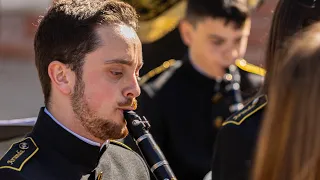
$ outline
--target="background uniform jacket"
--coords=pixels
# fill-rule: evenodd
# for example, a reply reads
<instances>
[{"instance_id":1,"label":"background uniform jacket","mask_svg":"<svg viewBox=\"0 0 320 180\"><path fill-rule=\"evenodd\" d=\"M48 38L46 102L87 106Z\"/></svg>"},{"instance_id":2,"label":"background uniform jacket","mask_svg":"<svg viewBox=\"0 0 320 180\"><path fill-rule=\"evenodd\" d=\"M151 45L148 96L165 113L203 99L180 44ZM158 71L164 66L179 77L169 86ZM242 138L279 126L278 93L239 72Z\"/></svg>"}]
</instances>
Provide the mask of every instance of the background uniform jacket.
<instances>
[{"instance_id":1,"label":"background uniform jacket","mask_svg":"<svg viewBox=\"0 0 320 180\"><path fill-rule=\"evenodd\" d=\"M150 131L164 154L177 178L182 180L191 179L203 179L206 174L210 171L213 149L213 145L217 131L220 127L224 119L230 115L229 108L230 104L234 99L233 95L225 96L216 86L222 85L215 80L207 77L195 70L187 56L183 60L175 61L173 60L166 62L161 66L147 73L141 80L142 93L138 100L139 107L137 111L139 115L146 117L151 125ZM257 91L263 81L263 77L259 75L245 71L248 65L242 62L243 67L239 65L238 69L241 77L241 81L240 86L243 97L249 97ZM133 145L127 137L126 143L131 146Z\"/></svg>"},{"instance_id":2,"label":"background uniform jacket","mask_svg":"<svg viewBox=\"0 0 320 180\"><path fill-rule=\"evenodd\" d=\"M253 161L257 138L259 134L260 128L260 124L262 123L263 115L264 110L267 103L267 96L263 95L260 95L252 101L245 106L242 110L236 113L232 116L226 121L224 123L217 137L214 154L212 168L212 180L249 180L251 170L252 170Z\"/></svg>"}]
</instances>

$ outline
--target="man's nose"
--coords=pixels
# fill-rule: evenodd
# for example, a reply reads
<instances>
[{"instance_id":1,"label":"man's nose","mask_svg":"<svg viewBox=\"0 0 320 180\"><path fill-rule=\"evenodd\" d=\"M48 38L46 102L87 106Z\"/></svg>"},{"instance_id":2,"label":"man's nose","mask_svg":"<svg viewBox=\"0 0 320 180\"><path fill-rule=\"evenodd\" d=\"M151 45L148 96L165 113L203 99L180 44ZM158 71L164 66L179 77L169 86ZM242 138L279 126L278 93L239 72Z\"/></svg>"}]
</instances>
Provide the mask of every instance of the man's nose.
<instances>
[{"instance_id":1,"label":"man's nose","mask_svg":"<svg viewBox=\"0 0 320 180\"><path fill-rule=\"evenodd\" d=\"M123 93L125 94L122 94L126 97L134 98L139 96L141 94L141 90L136 77L135 77L131 79L130 82L127 87L124 91Z\"/></svg>"},{"instance_id":2,"label":"man's nose","mask_svg":"<svg viewBox=\"0 0 320 180\"><path fill-rule=\"evenodd\" d=\"M228 50L225 52L225 58L229 59L227 60L232 59L237 59L239 56L239 50L235 48L232 48Z\"/></svg>"}]
</instances>

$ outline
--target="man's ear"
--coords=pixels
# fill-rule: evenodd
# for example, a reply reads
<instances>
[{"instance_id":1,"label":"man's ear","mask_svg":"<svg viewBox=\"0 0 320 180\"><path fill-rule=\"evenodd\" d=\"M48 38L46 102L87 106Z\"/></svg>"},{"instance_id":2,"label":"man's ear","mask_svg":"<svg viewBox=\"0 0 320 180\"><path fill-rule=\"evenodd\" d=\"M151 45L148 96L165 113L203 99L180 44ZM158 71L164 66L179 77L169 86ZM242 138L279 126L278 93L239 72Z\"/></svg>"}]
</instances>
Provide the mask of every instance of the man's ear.
<instances>
[{"instance_id":1,"label":"man's ear","mask_svg":"<svg viewBox=\"0 0 320 180\"><path fill-rule=\"evenodd\" d=\"M48 74L51 80L52 87L54 87L62 93L66 95L68 95L71 93L72 93L73 86L74 74L72 70L66 65L58 61L53 61L49 64L48 69Z\"/></svg>"},{"instance_id":2,"label":"man's ear","mask_svg":"<svg viewBox=\"0 0 320 180\"><path fill-rule=\"evenodd\" d=\"M184 19L180 21L179 25L179 29L181 36L182 39L185 45L188 46L192 43L192 34L194 30L194 29L193 25L187 20Z\"/></svg>"}]
</instances>

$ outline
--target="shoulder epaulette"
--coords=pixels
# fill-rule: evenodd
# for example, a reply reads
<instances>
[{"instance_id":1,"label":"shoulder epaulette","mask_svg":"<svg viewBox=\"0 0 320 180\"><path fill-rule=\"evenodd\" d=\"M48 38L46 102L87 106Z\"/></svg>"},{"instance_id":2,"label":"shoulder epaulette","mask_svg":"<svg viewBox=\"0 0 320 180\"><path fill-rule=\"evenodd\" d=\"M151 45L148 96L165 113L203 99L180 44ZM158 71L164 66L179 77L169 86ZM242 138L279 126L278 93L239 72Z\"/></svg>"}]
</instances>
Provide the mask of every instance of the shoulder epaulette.
<instances>
[{"instance_id":1,"label":"shoulder epaulette","mask_svg":"<svg viewBox=\"0 0 320 180\"><path fill-rule=\"evenodd\" d=\"M223 126L227 125L228 124L240 125L249 117L255 113L259 110L263 108L267 103L267 96L265 95L261 95L253 100L249 103L241 110L236 113L226 120L222 125Z\"/></svg>"},{"instance_id":2,"label":"shoulder epaulette","mask_svg":"<svg viewBox=\"0 0 320 180\"><path fill-rule=\"evenodd\" d=\"M121 147L132 151L132 149L126 145L118 141L114 140L110 140L110 144L116 145Z\"/></svg>"},{"instance_id":3,"label":"shoulder epaulette","mask_svg":"<svg viewBox=\"0 0 320 180\"><path fill-rule=\"evenodd\" d=\"M148 72L146 75L142 76L139 82L140 85L142 85L148 81L148 80L157 75L163 72L167 69L174 65L176 62L177 61L173 59L169 59L171 60L166 61L160 66Z\"/></svg>"},{"instance_id":4,"label":"shoulder epaulette","mask_svg":"<svg viewBox=\"0 0 320 180\"><path fill-rule=\"evenodd\" d=\"M248 72L262 76L265 76L266 72L266 70L261 67L248 63L246 60L242 59L237 59L235 64L241 69Z\"/></svg>"},{"instance_id":5,"label":"shoulder epaulette","mask_svg":"<svg viewBox=\"0 0 320 180\"><path fill-rule=\"evenodd\" d=\"M166 83L173 75L176 71L178 69L182 66L183 62L182 60L173 60L173 59L166 62L161 66L155 69L154 68L154 72L148 73L145 81L143 81L140 83L139 84L143 90L147 93L150 98L154 97L157 93ZM158 75L157 76L157 77L154 76Z\"/></svg>"},{"instance_id":6,"label":"shoulder epaulette","mask_svg":"<svg viewBox=\"0 0 320 180\"><path fill-rule=\"evenodd\" d=\"M26 162L27 162L36 154L39 149L35 142L34 141L31 137L28 137L18 142L13 144L5 155L1 158L0 163L0 169L9 168L7 169L12 169L17 171L21 171Z\"/></svg>"}]
</instances>

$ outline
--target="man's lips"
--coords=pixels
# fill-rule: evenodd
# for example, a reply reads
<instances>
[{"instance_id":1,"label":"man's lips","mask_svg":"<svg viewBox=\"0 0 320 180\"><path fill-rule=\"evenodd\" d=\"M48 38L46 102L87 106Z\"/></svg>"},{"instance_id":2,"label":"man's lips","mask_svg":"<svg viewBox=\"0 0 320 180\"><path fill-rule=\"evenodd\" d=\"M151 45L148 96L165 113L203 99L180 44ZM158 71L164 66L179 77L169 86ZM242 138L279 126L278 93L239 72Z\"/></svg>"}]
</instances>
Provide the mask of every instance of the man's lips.
<instances>
[{"instance_id":1,"label":"man's lips","mask_svg":"<svg viewBox=\"0 0 320 180\"><path fill-rule=\"evenodd\" d=\"M137 109L138 104L136 99L133 99L133 100L130 105L125 106L121 107L119 107L120 110L125 111L131 111L132 110L133 111Z\"/></svg>"}]
</instances>

